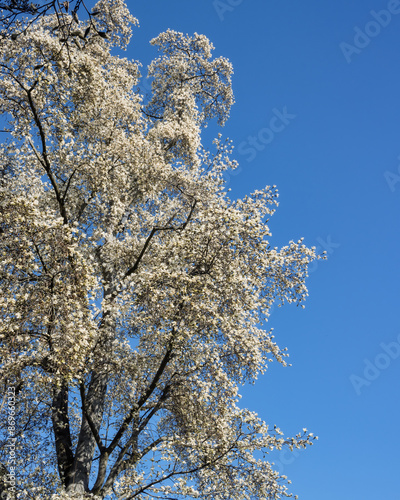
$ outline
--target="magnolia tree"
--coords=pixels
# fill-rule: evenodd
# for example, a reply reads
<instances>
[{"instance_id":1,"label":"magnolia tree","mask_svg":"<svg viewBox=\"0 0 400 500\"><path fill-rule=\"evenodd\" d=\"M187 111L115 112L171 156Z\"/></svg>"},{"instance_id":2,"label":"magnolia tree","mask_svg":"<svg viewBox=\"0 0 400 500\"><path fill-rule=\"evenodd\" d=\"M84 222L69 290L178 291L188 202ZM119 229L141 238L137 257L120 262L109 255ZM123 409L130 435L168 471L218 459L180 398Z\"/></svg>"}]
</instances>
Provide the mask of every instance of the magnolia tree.
<instances>
[{"instance_id":1,"label":"magnolia tree","mask_svg":"<svg viewBox=\"0 0 400 500\"><path fill-rule=\"evenodd\" d=\"M275 188L267 187L239 200L231 200L224 184L224 170L235 168L230 144L217 136L210 151L203 148L200 133L211 119L223 125L233 102L230 78L233 69L227 59L212 57L212 44L202 35L189 36L169 30L151 41L160 53L148 68L152 83L151 97L144 98L139 91L139 64L114 54L127 46L135 20L121 0L100 0L85 22L65 10L45 13L35 19L15 19L10 29L13 35L0 39L0 106L5 133L1 148L0 203L0 323L1 383L3 389L0 498L39 499L97 498L118 499L277 499L289 496L286 477L275 471L266 454L275 449L306 447L314 438L304 430L294 437L285 437L277 426L271 429L254 413L239 406L241 384L255 380L273 358L284 365L286 353L278 347L266 325L271 305L276 301L301 303L307 294L305 283L308 265L317 256L299 240L279 249L270 246L267 222L278 202ZM7 417L7 396L13 391L12 432Z\"/></svg>"}]
</instances>

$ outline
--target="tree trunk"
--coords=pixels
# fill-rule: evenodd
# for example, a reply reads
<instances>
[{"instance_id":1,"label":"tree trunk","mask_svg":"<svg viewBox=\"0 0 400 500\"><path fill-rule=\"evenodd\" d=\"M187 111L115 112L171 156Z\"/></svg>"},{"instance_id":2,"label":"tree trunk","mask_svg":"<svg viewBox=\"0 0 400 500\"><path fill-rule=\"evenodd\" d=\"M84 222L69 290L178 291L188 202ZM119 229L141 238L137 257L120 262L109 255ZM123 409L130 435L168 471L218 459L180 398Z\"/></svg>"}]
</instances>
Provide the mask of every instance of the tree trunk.
<instances>
[{"instance_id":1,"label":"tree trunk","mask_svg":"<svg viewBox=\"0 0 400 500\"><path fill-rule=\"evenodd\" d=\"M82 494L89 491L89 477L91 469L92 461L96 446L96 441L87 419L83 414L81 428L72 469L68 479L66 488L67 492L73 492ZM99 430L101 425L103 413L104 402L107 386L107 377L105 373L99 373L93 372L87 394L85 403L86 411L91 419L97 430Z\"/></svg>"}]
</instances>

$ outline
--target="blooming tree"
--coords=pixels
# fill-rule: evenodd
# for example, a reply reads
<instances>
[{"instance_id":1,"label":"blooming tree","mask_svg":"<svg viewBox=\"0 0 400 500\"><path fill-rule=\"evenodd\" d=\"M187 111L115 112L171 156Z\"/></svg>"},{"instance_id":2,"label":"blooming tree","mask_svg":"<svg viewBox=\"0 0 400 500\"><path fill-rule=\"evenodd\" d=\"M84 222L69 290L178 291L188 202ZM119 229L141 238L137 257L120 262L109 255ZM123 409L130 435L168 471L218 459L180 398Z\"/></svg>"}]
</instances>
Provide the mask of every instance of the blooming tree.
<instances>
[{"instance_id":1,"label":"blooming tree","mask_svg":"<svg viewBox=\"0 0 400 500\"><path fill-rule=\"evenodd\" d=\"M15 387L16 459L16 486L10 485L7 457L7 422L2 418L0 492L4 498L39 499L98 498L131 499L276 499L289 496L286 478L275 471L267 456L270 450L310 445L314 437L305 431L287 439L277 427L270 429L256 414L239 406L239 387L264 372L272 358L285 365L286 352L278 347L266 325L272 302L302 302L307 294L305 283L307 267L317 256L299 240L279 249L270 246L267 221L277 206L277 191L271 186L238 200L230 200L222 175L226 169L235 168L230 144L217 137L210 152L202 147L201 132L211 119L223 125L233 102L230 80L232 69L226 58L212 58L213 45L202 35L189 36L169 30L151 41L160 54L148 68L152 83L152 95L146 99L139 93L139 64L113 54L127 46L135 20L121 0L100 0L84 22L65 10L45 13L34 19L14 19L13 36L0 39L0 108L7 133L1 146L0 205L0 384Z\"/></svg>"}]
</instances>

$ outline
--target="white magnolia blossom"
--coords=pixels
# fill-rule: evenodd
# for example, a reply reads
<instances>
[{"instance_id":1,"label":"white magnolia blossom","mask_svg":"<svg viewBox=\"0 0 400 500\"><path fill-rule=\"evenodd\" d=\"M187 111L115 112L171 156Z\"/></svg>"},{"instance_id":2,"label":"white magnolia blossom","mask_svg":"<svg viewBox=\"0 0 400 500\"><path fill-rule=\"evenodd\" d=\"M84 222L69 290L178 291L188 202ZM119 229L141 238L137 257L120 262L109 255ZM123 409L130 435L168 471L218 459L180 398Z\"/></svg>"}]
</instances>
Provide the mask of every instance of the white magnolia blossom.
<instances>
[{"instance_id":1,"label":"white magnolia blossom","mask_svg":"<svg viewBox=\"0 0 400 500\"><path fill-rule=\"evenodd\" d=\"M317 256L299 240L280 249L271 247L267 220L275 211L278 196L275 187L267 187L237 201L229 199L222 172L237 165L230 157L231 144L216 138L213 152L202 149L201 131L213 117L223 125L233 102L230 80L232 69L226 58L213 59L211 43L202 35L189 36L169 30L152 41L161 54L149 67L153 93L147 101L138 93L139 64L112 54L113 46L126 47L135 21L121 0L100 0L90 21L77 21L64 11L63 18L76 30L66 36L56 15L43 16L11 39L0 40L0 111L11 133L1 146L0 209L0 383L16 387L17 479L15 494L7 489L7 446L0 447L0 492L21 499L63 500L76 498L145 499L277 499L289 496L286 478L275 471L267 456L273 449L306 447L315 438L305 430L293 438L286 438L278 428L271 429L255 414L239 406L239 387L264 372L272 358L285 365L286 349L281 350L265 324L274 301L302 303L307 294L305 283L308 266ZM4 419L2 445L7 443L7 425Z\"/></svg>"}]
</instances>

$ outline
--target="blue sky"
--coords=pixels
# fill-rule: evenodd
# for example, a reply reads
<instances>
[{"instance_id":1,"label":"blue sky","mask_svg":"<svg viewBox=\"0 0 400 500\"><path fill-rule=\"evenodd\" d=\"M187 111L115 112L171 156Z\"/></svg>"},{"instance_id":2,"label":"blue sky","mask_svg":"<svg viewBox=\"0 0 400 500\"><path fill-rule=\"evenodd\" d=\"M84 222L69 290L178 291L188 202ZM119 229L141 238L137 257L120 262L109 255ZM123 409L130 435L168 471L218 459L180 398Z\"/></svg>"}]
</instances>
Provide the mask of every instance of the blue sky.
<instances>
[{"instance_id":1,"label":"blue sky","mask_svg":"<svg viewBox=\"0 0 400 500\"><path fill-rule=\"evenodd\" d=\"M205 34L216 45L215 55L227 56L234 65L233 87L236 100L230 119L221 131L235 142L240 169L228 179L233 196L238 197L266 185L276 184L280 192L280 206L270 222L273 244L279 246L303 236L307 244L328 252L328 261L314 265L308 282L310 295L304 311L291 305L274 310L270 318L279 346L289 348L291 367L272 366L256 385L244 389L243 403L269 423L278 425L290 436L305 427L320 437L311 449L294 454L274 454L278 469L293 479L291 490L305 500L400 499L400 435L399 431L400 359L399 291L400 121L400 2L392 0L338 0L334 2L282 0L165 1L149 0L129 4L133 14L140 19L140 28L136 29L127 55L148 64L155 53L147 41L166 29Z\"/></svg>"}]
</instances>

